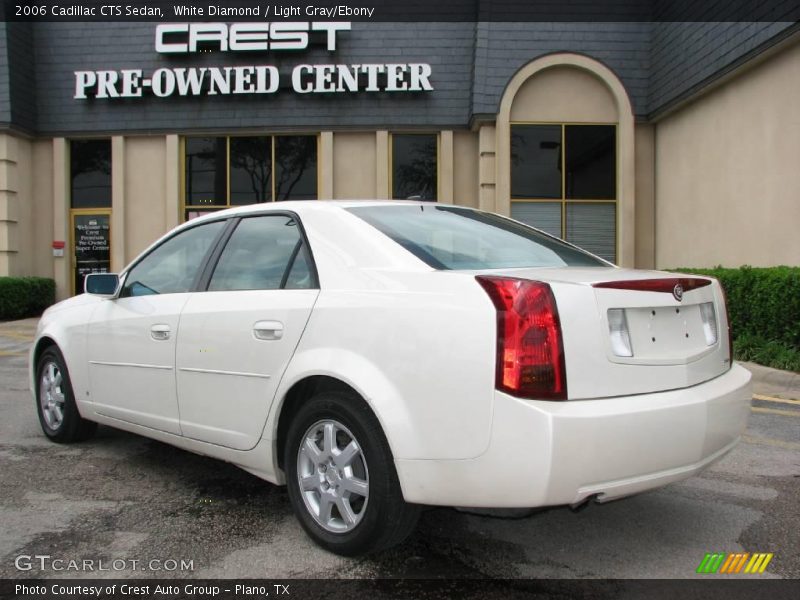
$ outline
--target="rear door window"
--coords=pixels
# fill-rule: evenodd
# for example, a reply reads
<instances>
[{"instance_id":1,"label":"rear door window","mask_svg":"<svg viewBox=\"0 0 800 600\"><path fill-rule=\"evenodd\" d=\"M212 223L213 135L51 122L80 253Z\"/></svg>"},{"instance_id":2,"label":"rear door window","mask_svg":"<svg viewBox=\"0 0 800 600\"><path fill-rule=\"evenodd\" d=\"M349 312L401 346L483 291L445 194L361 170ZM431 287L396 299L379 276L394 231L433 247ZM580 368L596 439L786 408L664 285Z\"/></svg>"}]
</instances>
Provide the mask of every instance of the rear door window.
<instances>
[{"instance_id":1,"label":"rear door window","mask_svg":"<svg viewBox=\"0 0 800 600\"><path fill-rule=\"evenodd\" d=\"M295 218L287 215L269 215L245 218L238 224L220 257L209 283L208 291L254 290L307 289L315 287L306 247Z\"/></svg>"}]
</instances>

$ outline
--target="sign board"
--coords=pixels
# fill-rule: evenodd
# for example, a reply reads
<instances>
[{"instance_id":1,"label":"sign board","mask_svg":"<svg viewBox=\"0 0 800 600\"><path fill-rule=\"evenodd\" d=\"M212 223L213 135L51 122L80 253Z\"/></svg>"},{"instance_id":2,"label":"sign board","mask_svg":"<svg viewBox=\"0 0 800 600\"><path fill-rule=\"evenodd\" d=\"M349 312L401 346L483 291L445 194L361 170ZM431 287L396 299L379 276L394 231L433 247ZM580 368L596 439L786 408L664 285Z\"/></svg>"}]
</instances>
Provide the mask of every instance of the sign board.
<instances>
[{"instance_id":1,"label":"sign board","mask_svg":"<svg viewBox=\"0 0 800 600\"><path fill-rule=\"evenodd\" d=\"M103 99L137 98L147 95L163 98L167 97L247 95L270 95L287 86L296 94L320 94L434 91L431 83L432 69L429 63L409 62L410 63L298 64L283 75L275 65L263 64L220 66L162 67L148 73L139 68L88 70L75 71L74 99ZM302 51L308 49L313 35L324 38L326 51L336 52L338 35L351 29L351 22L325 22L219 23L174 23L157 25L155 32L155 51L168 56L177 54L247 52L250 56L268 52Z\"/></svg>"},{"instance_id":2,"label":"sign board","mask_svg":"<svg viewBox=\"0 0 800 600\"><path fill-rule=\"evenodd\" d=\"M110 264L110 216L106 214L98 215L73 215L73 233L75 260L75 293L82 293L84 289L84 282L85 276L91 273L102 273L109 272Z\"/></svg>"}]
</instances>

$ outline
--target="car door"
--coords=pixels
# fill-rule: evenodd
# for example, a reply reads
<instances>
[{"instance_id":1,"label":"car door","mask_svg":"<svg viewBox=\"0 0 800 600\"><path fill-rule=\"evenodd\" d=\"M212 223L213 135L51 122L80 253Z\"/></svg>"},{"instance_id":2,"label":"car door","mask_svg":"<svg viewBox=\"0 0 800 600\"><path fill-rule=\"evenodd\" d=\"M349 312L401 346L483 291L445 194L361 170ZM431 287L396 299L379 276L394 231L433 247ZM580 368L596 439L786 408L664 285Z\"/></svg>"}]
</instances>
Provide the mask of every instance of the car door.
<instances>
[{"instance_id":1,"label":"car door","mask_svg":"<svg viewBox=\"0 0 800 600\"><path fill-rule=\"evenodd\" d=\"M182 312L177 343L176 369L181 428L184 436L240 450L253 448L260 438L277 386L298 344L319 293L315 269L297 217L282 213L243 218L236 226L211 273L207 275L207 291L192 294Z\"/></svg>"},{"instance_id":2,"label":"car door","mask_svg":"<svg viewBox=\"0 0 800 600\"><path fill-rule=\"evenodd\" d=\"M118 297L100 303L92 315L88 330L88 355L91 400L99 414L170 433L180 434L175 376L175 348L180 313L199 279L203 264L216 244L226 225L221 219L182 230L156 247L128 271Z\"/></svg>"}]
</instances>

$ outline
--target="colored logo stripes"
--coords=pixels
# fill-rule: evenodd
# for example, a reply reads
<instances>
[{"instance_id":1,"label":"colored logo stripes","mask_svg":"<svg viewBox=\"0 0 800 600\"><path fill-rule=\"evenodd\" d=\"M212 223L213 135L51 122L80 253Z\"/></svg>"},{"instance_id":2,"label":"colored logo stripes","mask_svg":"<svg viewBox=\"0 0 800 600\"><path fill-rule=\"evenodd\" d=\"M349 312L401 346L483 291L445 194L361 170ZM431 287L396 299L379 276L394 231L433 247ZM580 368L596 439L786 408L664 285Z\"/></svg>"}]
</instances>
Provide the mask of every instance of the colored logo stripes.
<instances>
[{"instance_id":1,"label":"colored logo stripes","mask_svg":"<svg viewBox=\"0 0 800 600\"><path fill-rule=\"evenodd\" d=\"M763 573L774 556L773 553L744 553L706 553L696 571L697 573L706 574L720 573L721 574L736 574L743 573L750 574Z\"/></svg>"}]
</instances>

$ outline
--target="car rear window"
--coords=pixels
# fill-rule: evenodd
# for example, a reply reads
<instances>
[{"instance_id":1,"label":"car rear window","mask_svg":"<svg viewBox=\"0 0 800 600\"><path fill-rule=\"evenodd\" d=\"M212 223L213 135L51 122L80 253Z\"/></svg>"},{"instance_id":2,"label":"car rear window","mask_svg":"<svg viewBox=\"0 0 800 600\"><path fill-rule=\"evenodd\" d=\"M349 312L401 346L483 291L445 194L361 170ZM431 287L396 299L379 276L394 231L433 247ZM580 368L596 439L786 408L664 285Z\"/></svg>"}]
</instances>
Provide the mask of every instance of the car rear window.
<instances>
[{"instance_id":1,"label":"car rear window","mask_svg":"<svg viewBox=\"0 0 800 600\"><path fill-rule=\"evenodd\" d=\"M380 231L433 268L452 270L470 270L533 267L559 267L568 266L599 267L608 266L603 261L585 252L532 228L497 215L468 209L431 204L401 206L395 205L354 207L346 209Z\"/></svg>"}]
</instances>

